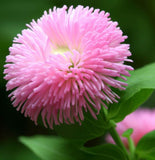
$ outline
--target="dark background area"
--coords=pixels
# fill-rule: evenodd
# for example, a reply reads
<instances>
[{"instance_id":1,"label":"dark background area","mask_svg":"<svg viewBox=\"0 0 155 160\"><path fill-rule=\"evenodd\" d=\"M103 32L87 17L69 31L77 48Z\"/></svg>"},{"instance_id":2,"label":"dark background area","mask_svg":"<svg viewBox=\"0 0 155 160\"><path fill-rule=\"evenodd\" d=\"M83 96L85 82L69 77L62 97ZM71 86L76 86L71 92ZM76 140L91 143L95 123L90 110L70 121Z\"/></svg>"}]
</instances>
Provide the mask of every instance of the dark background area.
<instances>
[{"instance_id":1,"label":"dark background area","mask_svg":"<svg viewBox=\"0 0 155 160\"><path fill-rule=\"evenodd\" d=\"M118 21L120 27L123 31L124 35L128 35L126 42L131 45L132 58L135 62L131 65L135 68L138 68L155 61L155 0L1 0L0 3L0 65L0 129L0 160L24 160L28 159L33 160L37 159L35 155L31 155L29 150L28 150L18 142L17 138L20 136L25 135L27 136L35 134L49 134L53 132L50 130L36 126L34 124L29 118L25 118L21 113L16 111L16 109L12 107L11 103L7 97L9 93L5 91L5 86L6 82L3 78L3 66L5 63L5 57L9 54L8 49L12 44L13 38L19 33L21 33L21 30L26 28L26 24L31 22L33 18L36 20L42 16L44 10L48 10L49 8L53 8L53 6L62 7L64 4L68 6L72 5L75 7L79 5L89 6L110 12L110 16L113 21ZM151 97L143 106L150 107L155 107L155 92ZM26 153L27 157L23 155Z\"/></svg>"}]
</instances>

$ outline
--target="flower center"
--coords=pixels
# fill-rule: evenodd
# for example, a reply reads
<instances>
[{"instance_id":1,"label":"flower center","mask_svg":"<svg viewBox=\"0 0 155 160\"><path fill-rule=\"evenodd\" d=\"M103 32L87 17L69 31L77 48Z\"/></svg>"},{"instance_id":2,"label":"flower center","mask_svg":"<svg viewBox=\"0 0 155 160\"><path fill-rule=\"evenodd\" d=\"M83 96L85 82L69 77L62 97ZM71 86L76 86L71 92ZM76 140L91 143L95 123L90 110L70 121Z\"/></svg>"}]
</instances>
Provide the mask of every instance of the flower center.
<instances>
[{"instance_id":1,"label":"flower center","mask_svg":"<svg viewBox=\"0 0 155 160\"><path fill-rule=\"evenodd\" d=\"M70 51L68 47L66 46L62 46L60 47L59 45L59 47L52 49L52 54L56 54L55 55L59 54L63 55L64 53Z\"/></svg>"}]
</instances>

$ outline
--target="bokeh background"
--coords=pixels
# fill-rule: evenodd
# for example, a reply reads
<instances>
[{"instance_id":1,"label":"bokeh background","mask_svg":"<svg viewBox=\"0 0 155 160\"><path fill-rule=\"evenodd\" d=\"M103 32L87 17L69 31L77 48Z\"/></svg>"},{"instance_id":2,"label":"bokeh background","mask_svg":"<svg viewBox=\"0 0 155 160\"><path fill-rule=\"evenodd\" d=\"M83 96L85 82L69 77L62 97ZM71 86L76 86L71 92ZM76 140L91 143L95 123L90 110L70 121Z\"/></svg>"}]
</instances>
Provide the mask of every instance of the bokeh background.
<instances>
[{"instance_id":1,"label":"bokeh background","mask_svg":"<svg viewBox=\"0 0 155 160\"><path fill-rule=\"evenodd\" d=\"M37 20L43 13L43 11L53 7L54 6L61 7L65 4L68 6L72 5L74 6L81 5L88 6L100 9L110 13L113 21L118 21L120 27L123 31L125 35L129 35L127 41L125 42L131 44L132 59L134 60L133 67L138 68L155 61L155 0L1 0L0 3L0 160L38 160L38 158L21 144L18 141L18 137L24 135L28 136L36 134L54 134L53 132L47 129L36 126L34 124L29 118L25 118L21 113L16 111L11 105L10 101L7 97L9 93L5 91L5 86L6 82L3 78L3 66L5 63L5 57L9 54L8 49L12 44L13 39L22 29L26 28L25 24L30 23L33 19ZM150 98L143 106L148 107L155 107L155 91Z\"/></svg>"}]
</instances>

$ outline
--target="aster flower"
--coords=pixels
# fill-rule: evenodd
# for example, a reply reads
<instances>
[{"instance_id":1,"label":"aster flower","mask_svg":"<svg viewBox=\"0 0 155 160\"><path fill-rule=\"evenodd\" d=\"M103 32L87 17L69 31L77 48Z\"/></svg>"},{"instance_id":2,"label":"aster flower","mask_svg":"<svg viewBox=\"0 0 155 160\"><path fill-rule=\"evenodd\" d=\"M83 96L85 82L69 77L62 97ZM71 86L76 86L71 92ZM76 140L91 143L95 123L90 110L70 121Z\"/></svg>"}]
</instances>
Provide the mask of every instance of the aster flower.
<instances>
[{"instance_id":1,"label":"aster flower","mask_svg":"<svg viewBox=\"0 0 155 160\"><path fill-rule=\"evenodd\" d=\"M112 22L109 17L109 13L88 7L78 6L74 9L72 6L67 10L66 6L59 8L54 7L52 12L51 8L48 13L45 11L42 17L36 21L32 21L25 30L14 39L12 47L9 48L10 52L6 59L6 63L4 72L7 83L7 90L13 90L9 96L13 102L13 106L32 119L37 125L37 117L41 114L45 126L53 127L53 123L57 125L61 123L73 123L76 121L80 123L84 118L83 111L89 111L94 118L100 112L101 104L105 106L105 102L109 103L116 102L118 97L111 89L111 87L122 89L126 86L126 83L116 80L117 76L125 80L125 76L129 76L128 70L132 70L132 67L124 64L125 61L132 61L127 58L131 55L128 44L120 44L128 37L122 35L122 32L118 26L117 22Z\"/></svg>"},{"instance_id":2,"label":"aster flower","mask_svg":"<svg viewBox=\"0 0 155 160\"><path fill-rule=\"evenodd\" d=\"M122 121L117 124L116 130L120 136L123 142L128 149L128 143L126 138L124 137L122 137L123 132L130 128L133 128L133 132L131 136L132 139L135 145L136 145L143 136L151 131L155 130L155 110L147 109L139 109L129 115ZM107 134L106 141L110 143L114 143L111 136Z\"/></svg>"}]
</instances>

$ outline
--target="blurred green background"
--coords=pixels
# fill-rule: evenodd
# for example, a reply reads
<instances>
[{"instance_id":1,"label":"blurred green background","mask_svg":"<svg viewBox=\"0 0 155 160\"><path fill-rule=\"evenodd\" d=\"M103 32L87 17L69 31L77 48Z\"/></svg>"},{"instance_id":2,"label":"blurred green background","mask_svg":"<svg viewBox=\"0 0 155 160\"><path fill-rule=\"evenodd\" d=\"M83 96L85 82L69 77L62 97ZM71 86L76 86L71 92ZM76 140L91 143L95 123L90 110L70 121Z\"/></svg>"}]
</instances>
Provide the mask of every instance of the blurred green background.
<instances>
[{"instance_id":1,"label":"blurred green background","mask_svg":"<svg viewBox=\"0 0 155 160\"><path fill-rule=\"evenodd\" d=\"M23 135L44 134L48 134L52 132L48 130L34 125L35 124L28 119L30 118L25 118L21 113L16 111L12 106L8 98L7 99L8 94L5 90L5 86L6 82L3 79L3 66L5 63L5 57L9 54L8 49L12 44L13 39L22 29L26 28L25 24L30 23L32 19L37 19L42 15L44 10L48 10L49 8L53 8L53 6L61 7L65 4L69 6L72 5L76 6L80 4L86 6L97 8L110 12L113 21L118 21L120 27L123 31L125 35L129 35L127 41L125 42L131 44L132 59L134 60L133 67L138 68L145 65L155 61L155 0L1 0L0 3L0 56L1 54L0 63L0 96L0 108L1 106L0 115L0 160L16 160L20 159L25 160L27 159L32 160L39 159L22 145L18 143L17 137ZM155 107L155 92L151 97L143 106L151 107Z\"/></svg>"}]
</instances>

